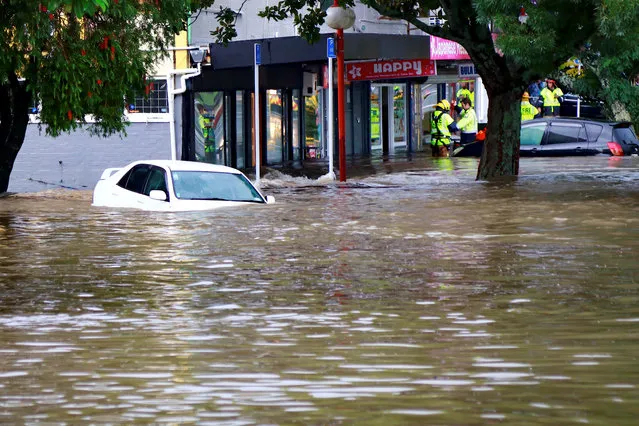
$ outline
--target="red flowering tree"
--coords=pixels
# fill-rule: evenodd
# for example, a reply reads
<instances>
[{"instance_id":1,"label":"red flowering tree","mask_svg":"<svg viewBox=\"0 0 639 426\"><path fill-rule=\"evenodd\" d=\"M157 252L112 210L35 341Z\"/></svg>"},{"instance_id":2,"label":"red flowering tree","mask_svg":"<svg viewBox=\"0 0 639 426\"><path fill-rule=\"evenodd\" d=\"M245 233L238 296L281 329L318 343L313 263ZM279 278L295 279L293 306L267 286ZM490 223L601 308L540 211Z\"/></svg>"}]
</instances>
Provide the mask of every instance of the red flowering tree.
<instances>
[{"instance_id":1,"label":"red flowering tree","mask_svg":"<svg viewBox=\"0 0 639 426\"><path fill-rule=\"evenodd\" d=\"M145 91L145 76L152 74L153 66L174 40L175 35L186 28L187 20L193 11L214 3L206 0L0 0L0 18L3 34L0 40L0 150L0 193L7 191L11 171L18 153L23 143L29 118L29 108L39 104L39 118L47 134L52 136L71 131L85 124L85 116L90 115L96 121L88 127L94 133L103 136L124 131L126 125L123 121L124 103L126 98Z\"/></svg>"}]
</instances>

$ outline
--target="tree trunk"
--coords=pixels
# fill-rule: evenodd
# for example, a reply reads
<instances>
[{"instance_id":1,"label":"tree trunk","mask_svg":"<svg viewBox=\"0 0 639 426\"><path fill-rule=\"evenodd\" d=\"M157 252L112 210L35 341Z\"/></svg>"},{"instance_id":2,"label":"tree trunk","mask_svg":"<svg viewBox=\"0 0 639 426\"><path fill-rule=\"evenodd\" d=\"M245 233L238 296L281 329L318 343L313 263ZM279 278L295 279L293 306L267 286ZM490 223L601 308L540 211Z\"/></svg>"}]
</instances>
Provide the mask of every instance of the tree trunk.
<instances>
[{"instance_id":1,"label":"tree trunk","mask_svg":"<svg viewBox=\"0 0 639 426\"><path fill-rule=\"evenodd\" d=\"M611 114L613 115L613 120L618 121L625 121L632 122L632 118L630 113L622 102L618 100L612 100L609 102Z\"/></svg>"},{"instance_id":2,"label":"tree trunk","mask_svg":"<svg viewBox=\"0 0 639 426\"><path fill-rule=\"evenodd\" d=\"M0 104L0 194L7 191L9 183L9 178L19 151L23 144L29 119L28 109L31 103L31 98L30 94L26 89L26 84L18 81L16 75L10 75L7 82L0 85L0 97L3 101Z\"/></svg>"},{"instance_id":3,"label":"tree trunk","mask_svg":"<svg viewBox=\"0 0 639 426\"><path fill-rule=\"evenodd\" d=\"M489 93L488 121L486 131L486 137L477 175L477 180L486 180L497 177L518 175L519 169L519 154L521 119L521 89L519 87L504 91Z\"/></svg>"}]
</instances>

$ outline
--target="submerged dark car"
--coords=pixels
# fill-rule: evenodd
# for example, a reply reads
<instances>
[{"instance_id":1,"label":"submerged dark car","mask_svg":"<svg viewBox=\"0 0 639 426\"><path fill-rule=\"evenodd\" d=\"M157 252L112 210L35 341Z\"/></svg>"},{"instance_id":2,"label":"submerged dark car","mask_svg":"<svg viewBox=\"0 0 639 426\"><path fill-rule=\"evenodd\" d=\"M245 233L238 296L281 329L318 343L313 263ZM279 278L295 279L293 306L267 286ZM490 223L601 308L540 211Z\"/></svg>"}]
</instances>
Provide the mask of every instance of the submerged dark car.
<instances>
[{"instance_id":1,"label":"submerged dark car","mask_svg":"<svg viewBox=\"0 0 639 426\"><path fill-rule=\"evenodd\" d=\"M601 154L615 156L625 156L639 153L639 142L630 122L603 121L574 118L555 117L535 119L522 123L520 157L551 156L584 156ZM483 147L483 142L475 142L455 149L454 156L479 156Z\"/></svg>"}]
</instances>

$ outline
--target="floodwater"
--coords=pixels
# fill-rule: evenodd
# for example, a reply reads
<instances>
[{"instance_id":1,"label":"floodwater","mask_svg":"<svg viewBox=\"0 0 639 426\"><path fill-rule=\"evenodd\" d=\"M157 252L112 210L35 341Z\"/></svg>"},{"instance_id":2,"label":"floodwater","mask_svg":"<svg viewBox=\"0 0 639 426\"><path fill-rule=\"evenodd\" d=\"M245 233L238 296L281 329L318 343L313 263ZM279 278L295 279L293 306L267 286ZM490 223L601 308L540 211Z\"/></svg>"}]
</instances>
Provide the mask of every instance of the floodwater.
<instances>
[{"instance_id":1,"label":"floodwater","mask_svg":"<svg viewBox=\"0 0 639 426\"><path fill-rule=\"evenodd\" d=\"M58 190L0 198L0 424L149 424L271 425L275 424L458 425L514 424L519 425L635 425L639 408L639 158L523 159L518 180L498 184L474 182L476 159L421 160L402 165L381 163L343 185L271 174L262 179L264 191L277 197L274 205L196 213L151 213L90 207L90 192Z\"/></svg>"}]
</instances>

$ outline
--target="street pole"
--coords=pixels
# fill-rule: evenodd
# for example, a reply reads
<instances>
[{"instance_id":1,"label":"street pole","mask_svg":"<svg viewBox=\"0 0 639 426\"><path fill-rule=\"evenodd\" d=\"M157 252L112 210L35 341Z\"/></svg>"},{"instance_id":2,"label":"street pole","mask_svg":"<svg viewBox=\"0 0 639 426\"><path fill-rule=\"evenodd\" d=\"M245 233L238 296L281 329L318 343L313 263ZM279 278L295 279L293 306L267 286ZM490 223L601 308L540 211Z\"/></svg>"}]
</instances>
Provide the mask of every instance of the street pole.
<instances>
[{"instance_id":1,"label":"street pole","mask_svg":"<svg viewBox=\"0 0 639 426\"><path fill-rule=\"evenodd\" d=\"M338 0L334 0L333 6L327 8L326 24L331 28L336 29L336 44L338 92L338 131L340 182L346 182L346 158L345 135L345 91L344 52L344 29L352 27L355 21L355 14L351 9L339 7Z\"/></svg>"},{"instance_id":2,"label":"street pole","mask_svg":"<svg viewBox=\"0 0 639 426\"><path fill-rule=\"evenodd\" d=\"M336 32L337 42L337 65L338 87L338 132L339 154L339 168L340 182L346 182L346 160L345 137L345 87L344 80L345 76L344 67L344 30L339 28ZM337 5L337 0L335 0L335 5Z\"/></svg>"},{"instance_id":3,"label":"street pole","mask_svg":"<svg viewBox=\"0 0 639 426\"><path fill-rule=\"evenodd\" d=\"M259 69L261 62L261 45L255 42L254 47L254 112L255 120L254 118L255 126L254 130L255 136L255 154L256 158L255 165L255 172L256 178L255 183L259 188L260 182L260 167L261 163L260 152L260 107L259 74Z\"/></svg>"},{"instance_id":4,"label":"street pole","mask_svg":"<svg viewBox=\"0 0 639 426\"><path fill-rule=\"evenodd\" d=\"M334 154L334 101L333 64L333 60L335 56L335 43L334 39L330 38L327 41L328 72L328 148L328 154L329 168L328 172L331 179L335 179L333 168Z\"/></svg>"}]
</instances>

